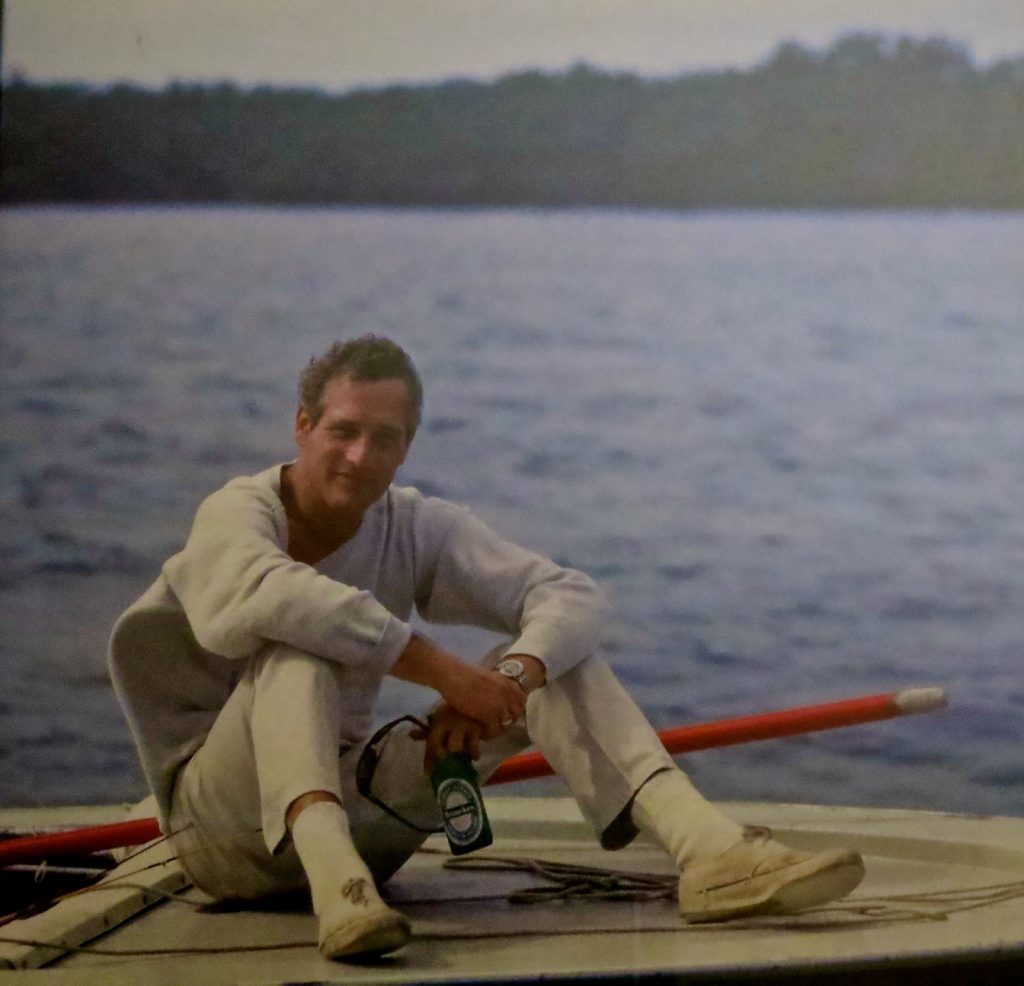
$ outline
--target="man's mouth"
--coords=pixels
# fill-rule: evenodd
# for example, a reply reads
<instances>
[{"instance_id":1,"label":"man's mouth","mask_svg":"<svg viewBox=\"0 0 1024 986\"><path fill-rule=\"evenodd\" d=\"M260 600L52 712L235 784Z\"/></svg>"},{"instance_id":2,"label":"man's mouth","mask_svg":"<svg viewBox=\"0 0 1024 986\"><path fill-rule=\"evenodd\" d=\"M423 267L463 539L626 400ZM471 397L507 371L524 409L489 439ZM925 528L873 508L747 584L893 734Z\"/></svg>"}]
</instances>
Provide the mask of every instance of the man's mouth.
<instances>
[{"instance_id":1,"label":"man's mouth","mask_svg":"<svg viewBox=\"0 0 1024 986\"><path fill-rule=\"evenodd\" d=\"M370 479L367 477L354 475L347 473L336 473L334 476L335 480L338 480L347 485L355 487L364 487L370 483Z\"/></svg>"}]
</instances>

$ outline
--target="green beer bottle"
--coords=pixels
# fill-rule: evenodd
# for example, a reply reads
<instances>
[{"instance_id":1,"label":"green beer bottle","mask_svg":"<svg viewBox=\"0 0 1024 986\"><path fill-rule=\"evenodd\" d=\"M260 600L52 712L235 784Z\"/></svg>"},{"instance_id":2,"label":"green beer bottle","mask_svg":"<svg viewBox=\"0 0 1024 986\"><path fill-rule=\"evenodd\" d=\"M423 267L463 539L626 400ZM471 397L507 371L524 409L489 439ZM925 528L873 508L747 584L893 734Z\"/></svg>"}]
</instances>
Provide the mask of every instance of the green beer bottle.
<instances>
[{"instance_id":1,"label":"green beer bottle","mask_svg":"<svg viewBox=\"0 0 1024 986\"><path fill-rule=\"evenodd\" d=\"M431 775L431 782L438 802L452 855L465 854L492 844L493 838L480 789L477 774L468 755L463 753L453 753L438 761Z\"/></svg>"}]
</instances>

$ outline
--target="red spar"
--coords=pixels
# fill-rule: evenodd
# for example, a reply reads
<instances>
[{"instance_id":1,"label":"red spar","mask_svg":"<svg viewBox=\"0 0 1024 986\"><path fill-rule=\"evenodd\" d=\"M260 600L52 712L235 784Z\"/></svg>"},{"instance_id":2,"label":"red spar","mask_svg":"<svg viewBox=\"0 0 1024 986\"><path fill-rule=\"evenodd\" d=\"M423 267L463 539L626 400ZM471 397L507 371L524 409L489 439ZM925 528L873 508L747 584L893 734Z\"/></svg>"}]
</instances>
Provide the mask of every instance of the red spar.
<instances>
[{"instance_id":1,"label":"red spar","mask_svg":"<svg viewBox=\"0 0 1024 986\"><path fill-rule=\"evenodd\" d=\"M854 698L828 703L725 719L659 731L658 735L668 752L676 755L707 749L788 736L858 724L941 708L947 704L943 688L925 687ZM505 761L489 779L487 784L500 784L546 776L555 772L540 753L532 752L513 757Z\"/></svg>"},{"instance_id":2,"label":"red spar","mask_svg":"<svg viewBox=\"0 0 1024 986\"><path fill-rule=\"evenodd\" d=\"M678 754L853 725L942 708L947 704L944 690L935 686L853 698L840 701L720 720L663 730L658 734L669 753ZM123 822L9 839L0 842L0 867L61 856L143 844L161 836L156 818L143 818ZM493 785L547 776L555 772L541 754L533 752L513 757L503 763L487 782Z\"/></svg>"}]
</instances>

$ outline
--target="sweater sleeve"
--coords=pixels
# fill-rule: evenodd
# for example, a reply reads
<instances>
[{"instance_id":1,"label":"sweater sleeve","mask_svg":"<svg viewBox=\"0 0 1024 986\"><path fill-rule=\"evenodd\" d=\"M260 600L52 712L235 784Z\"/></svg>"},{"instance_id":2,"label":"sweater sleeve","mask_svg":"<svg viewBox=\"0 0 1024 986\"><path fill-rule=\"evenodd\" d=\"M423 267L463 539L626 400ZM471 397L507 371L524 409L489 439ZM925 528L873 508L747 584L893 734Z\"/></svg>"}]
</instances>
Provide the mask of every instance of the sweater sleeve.
<instances>
[{"instance_id":1,"label":"sweater sleeve","mask_svg":"<svg viewBox=\"0 0 1024 986\"><path fill-rule=\"evenodd\" d=\"M423 618L436 623L464 623L510 635L515 639L509 651L531 654L544 662L549 680L555 679L596 650L608 611L607 599L593 581L581 572L561 566L537 554L502 539L469 511L458 508L440 549L428 597L418 605Z\"/></svg>"},{"instance_id":2,"label":"sweater sleeve","mask_svg":"<svg viewBox=\"0 0 1024 986\"><path fill-rule=\"evenodd\" d=\"M392 666L409 640L411 629L382 606L372 594L338 582L295 560L286 553L287 526L273 490L263 487L256 479L235 481L208 497L198 510L185 548L164 564L164 576L183 607L198 643L208 651L233 659L247 659L268 642L283 642L318 656L351 665L376 664L385 672Z\"/></svg>"}]
</instances>

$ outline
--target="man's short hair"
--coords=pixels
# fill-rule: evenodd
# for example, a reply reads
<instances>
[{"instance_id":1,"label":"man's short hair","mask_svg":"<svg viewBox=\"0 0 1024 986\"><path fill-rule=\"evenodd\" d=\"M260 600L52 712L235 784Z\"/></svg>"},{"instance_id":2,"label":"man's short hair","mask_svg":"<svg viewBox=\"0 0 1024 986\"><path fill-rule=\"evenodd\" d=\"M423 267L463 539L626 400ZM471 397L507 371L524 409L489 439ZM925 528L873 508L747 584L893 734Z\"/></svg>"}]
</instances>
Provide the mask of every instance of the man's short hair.
<instances>
[{"instance_id":1,"label":"man's short hair","mask_svg":"<svg viewBox=\"0 0 1024 986\"><path fill-rule=\"evenodd\" d=\"M388 338L366 335L347 341L334 343L323 355L312 359L299 378L299 401L315 426L323 413L323 395L329 382L339 376L358 381L373 381L398 379L404 382L413 411L411 439L420 422L422 412L423 392L421 380L409 355L399 346Z\"/></svg>"}]
</instances>

